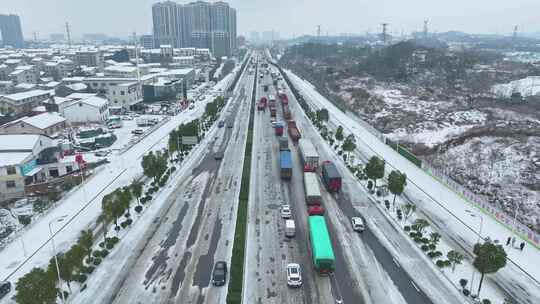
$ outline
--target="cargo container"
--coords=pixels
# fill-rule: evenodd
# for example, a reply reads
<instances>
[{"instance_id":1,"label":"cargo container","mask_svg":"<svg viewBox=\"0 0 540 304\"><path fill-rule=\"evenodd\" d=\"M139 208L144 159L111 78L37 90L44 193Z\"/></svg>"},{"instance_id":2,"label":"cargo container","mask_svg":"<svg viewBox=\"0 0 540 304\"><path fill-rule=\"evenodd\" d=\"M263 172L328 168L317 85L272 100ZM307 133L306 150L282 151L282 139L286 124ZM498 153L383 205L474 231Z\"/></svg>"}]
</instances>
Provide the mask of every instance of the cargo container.
<instances>
[{"instance_id":1,"label":"cargo container","mask_svg":"<svg viewBox=\"0 0 540 304\"><path fill-rule=\"evenodd\" d=\"M298 129L294 120L289 120L288 123L288 132L291 138L294 142L297 142L301 137L300 131Z\"/></svg>"},{"instance_id":2,"label":"cargo container","mask_svg":"<svg viewBox=\"0 0 540 304\"><path fill-rule=\"evenodd\" d=\"M280 137L279 139L279 143L280 151L283 150L289 150L288 143L288 138L286 137Z\"/></svg>"},{"instance_id":3,"label":"cargo container","mask_svg":"<svg viewBox=\"0 0 540 304\"><path fill-rule=\"evenodd\" d=\"M338 171L336 167L333 163L329 161L326 161L322 163L322 177L326 187L330 192L337 192L341 189L342 181L341 176Z\"/></svg>"},{"instance_id":4,"label":"cargo container","mask_svg":"<svg viewBox=\"0 0 540 304\"><path fill-rule=\"evenodd\" d=\"M315 147L309 139L300 139L298 145L300 157L303 167L304 172L312 172L316 171L319 165L319 156L317 151Z\"/></svg>"},{"instance_id":5,"label":"cargo container","mask_svg":"<svg viewBox=\"0 0 540 304\"><path fill-rule=\"evenodd\" d=\"M284 105L288 105L288 99L287 95L283 92L280 92L279 94L281 102Z\"/></svg>"},{"instance_id":6,"label":"cargo container","mask_svg":"<svg viewBox=\"0 0 540 304\"><path fill-rule=\"evenodd\" d=\"M274 107L270 107L270 116L272 117L276 117L276 108Z\"/></svg>"},{"instance_id":7,"label":"cargo container","mask_svg":"<svg viewBox=\"0 0 540 304\"><path fill-rule=\"evenodd\" d=\"M284 129L284 124L281 122L276 122L274 126L275 131L275 135L278 136L282 136L284 132L283 133Z\"/></svg>"},{"instance_id":8,"label":"cargo container","mask_svg":"<svg viewBox=\"0 0 540 304\"><path fill-rule=\"evenodd\" d=\"M306 202L309 205L320 205L322 201L322 198L319 185L318 179L316 173L310 172L304 172L304 186Z\"/></svg>"},{"instance_id":9,"label":"cargo container","mask_svg":"<svg viewBox=\"0 0 540 304\"><path fill-rule=\"evenodd\" d=\"M264 111L266 107L267 102L267 98L266 97L262 97L259 102L258 105L258 110L260 111Z\"/></svg>"},{"instance_id":10,"label":"cargo container","mask_svg":"<svg viewBox=\"0 0 540 304\"><path fill-rule=\"evenodd\" d=\"M288 106L286 105L284 105L283 108L283 113L284 119L289 120L292 118L291 113Z\"/></svg>"},{"instance_id":11,"label":"cargo container","mask_svg":"<svg viewBox=\"0 0 540 304\"><path fill-rule=\"evenodd\" d=\"M282 150L284 151L280 151L280 174L282 179L290 179L292 176L292 158L291 151L289 150Z\"/></svg>"}]
</instances>

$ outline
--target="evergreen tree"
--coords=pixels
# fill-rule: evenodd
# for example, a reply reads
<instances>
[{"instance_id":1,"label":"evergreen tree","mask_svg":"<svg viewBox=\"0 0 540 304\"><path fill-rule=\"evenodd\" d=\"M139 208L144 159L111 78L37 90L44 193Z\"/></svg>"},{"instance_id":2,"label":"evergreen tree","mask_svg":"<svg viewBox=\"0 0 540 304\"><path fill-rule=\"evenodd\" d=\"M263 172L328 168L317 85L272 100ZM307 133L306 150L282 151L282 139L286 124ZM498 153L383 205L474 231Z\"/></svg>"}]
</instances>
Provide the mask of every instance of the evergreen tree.
<instances>
[{"instance_id":1,"label":"evergreen tree","mask_svg":"<svg viewBox=\"0 0 540 304\"><path fill-rule=\"evenodd\" d=\"M388 187L391 193L394 194L393 203L394 206L395 204L395 200L397 195L401 195L403 193L406 183L406 175L401 173L400 171L394 170L389 174L388 179Z\"/></svg>"},{"instance_id":2,"label":"evergreen tree","mask_svg":"<svg viewBox=\"0 0 540 304\"><path fill-rule=\"evenodd\" d=\"M474 267L481 273L481 277L478 289L477 296L479 296L484 278L485 274L495 273L506 265L507 259L507 255L504 249L501 245L496 245L490 242L486 242L482 244L479 243L475 245L473 251L476 256L473 262Z\"/></svg>"},{"instance_id":3,"label":"evergreen tree","mask_svg":"<svg viewBox=\"0 0 540 304\"><path fill-rule=\"evenodd\" d=\"M35 304L38 299L40 304L55 304L57 299L58 291L56 286L57 282L56 276L53 273L47 272L40 268L35 268L19 279L17 282L15 290L16 290L15 299L18 304Z\"/></svg>"},{"instance_id":4,"label":"evergreen tree","mask_svg":"<svg viewBox=\"0 0 540 304\"><path fill-rule=\"evenodd\" d=\"M371 157L366 165L365 170L366 175L371 179L374 180L374 181L376 187L376 180L384 177L385 167L385 161L381 159L376 156L372 156L374 157Z\"/></svg>"}]
</instances>

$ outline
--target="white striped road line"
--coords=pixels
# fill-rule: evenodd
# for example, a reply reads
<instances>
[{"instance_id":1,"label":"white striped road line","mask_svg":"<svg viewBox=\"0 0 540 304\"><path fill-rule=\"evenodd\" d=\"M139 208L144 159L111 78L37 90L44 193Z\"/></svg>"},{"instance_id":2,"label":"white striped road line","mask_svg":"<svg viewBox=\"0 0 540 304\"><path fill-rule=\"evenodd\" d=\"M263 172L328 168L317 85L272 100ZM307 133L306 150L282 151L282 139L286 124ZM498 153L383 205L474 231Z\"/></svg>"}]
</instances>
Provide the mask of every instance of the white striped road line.
<instances>
[{"instance_id":1,"label":"white striped road line","mask_svg":"<svg viewBox=\"0 0 540 304\"><path fill-rule=\"evenodd\" d=\"M420 293L420 291L416 284L415 285L414 281L411 281L411 283L413 286L417 291L418 292Z\"/></svg>"}]
</instances>

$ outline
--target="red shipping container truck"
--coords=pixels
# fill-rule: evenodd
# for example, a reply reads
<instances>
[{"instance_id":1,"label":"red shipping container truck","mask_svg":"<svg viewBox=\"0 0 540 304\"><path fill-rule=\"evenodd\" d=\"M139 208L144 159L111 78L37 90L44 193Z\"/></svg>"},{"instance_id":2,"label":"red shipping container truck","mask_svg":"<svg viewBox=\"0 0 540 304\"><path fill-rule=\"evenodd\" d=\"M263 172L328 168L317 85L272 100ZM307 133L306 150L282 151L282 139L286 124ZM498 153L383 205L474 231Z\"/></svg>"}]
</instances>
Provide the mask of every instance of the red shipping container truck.
<instances>
[{"instance_id":1,"label":"red shipping container truck","mask_svg":"<svg viewBox=\"0 0 540 304\"><path fill-rule=\"evenodd\" d=\"M294 142L297 142L301 137L300 131L298 129L294 120L289 120L288 123L288 132L291 138Z\"/></svg>"},{"instance_id":2,"label":"red shipping container truck","mask_svg":"<svg viewBox=\"0 0 540 304\"><path fill-rule=\"evenodd\" d=\"M286 105L283 106L283 111L284 119L286 120L290 120L292 118L290 110L288 106Z\"/></svg>"},{"instance_id":3,"label":"red shipping container truck","mask_svg":"<svg viewBox=\"0 0 540 304\"><path fill-rule=\"evenodd\" d=\"M326 161L322 163L322 177L325 184L325 185L330 192L339 192L341 188L342 184L342 181L341 176L338 171L336 167L333 163L329 161Z\"/></svg>"},{"instance_id":4,"label":"red shipping container truck","mask_svg":"<svg viewBox=\"0 0 540 304\"><path fill-rule=\"evenodd\" d=\"M280 92L279 95L280 99L282 103L282 105L288 105L288 97L284 92Z\"/></svg>"},{"instance_id":5,"label":"red shipping container truck","mask_svg":"<svg viewBox=\"0 0 540 304\"><path fill-rule=\"evenodd\" d=\"M283 134L284 128L284 124L281 122L276 122L275 125L274 130L275 128L275 135L280 136L284 135Z\"/></svg>"},{"instance_id":6,"label":"red shipping container truck","mask_svg":"<svg viewBox=\"0 0 540 304\"><path fill-rule=\"evenodd\" d=\"M262 97L259 102L258 105L258 110L260 111L264 111L266 107L267 101L266 97Z\"/></svg>"}]
</instances>

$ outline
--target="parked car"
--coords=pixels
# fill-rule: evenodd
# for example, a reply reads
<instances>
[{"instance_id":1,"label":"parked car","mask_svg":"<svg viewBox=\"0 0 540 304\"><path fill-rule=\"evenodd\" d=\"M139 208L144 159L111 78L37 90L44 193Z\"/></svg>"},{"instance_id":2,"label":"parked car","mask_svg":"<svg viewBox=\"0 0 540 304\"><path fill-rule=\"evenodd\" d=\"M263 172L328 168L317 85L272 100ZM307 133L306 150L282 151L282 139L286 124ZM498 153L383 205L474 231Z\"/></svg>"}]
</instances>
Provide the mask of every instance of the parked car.
<instances>
[{"instance_id":1,"label":"parked car","mask_svg":"<svg viewBox=\"0 0 540 304\"><path fill-rule=\"evenodd\" d=\"M292 213L289 205L282 205L281 208L281 217L284 218L290 218L292 217Z\"/></svg>"},{"instance_id":2,"label":"parked car","mask_svg":"<svg viewBox=\"0 0 540 304\"><path fill-rule=\"evenodd\" d=\"M324 209L324 208L318 205L308 206L308 213L310 216L315 215L324 215L325 210Z\"/></svg>"},{"instance_id":3,"label":"parked car","mask_svg":"<svg viewBox=\"0 0 540 304\"><path fill-rule=\"evenodd\" d=\"M224 155L224 153L220 151L214 153L214 158L215 160L219 160L223 159Z\"/></svg>"},{"instance_id":4,"label":"parked car","mask_svg":"<svg viewBox=\"0 0 540 304\"><path fill-rule=\"evenodd\" d=\"M287 274L287 285L291 287L299 287L302 285L302 281L301 270L300 265L296 263L289 263L286 268Z\"/></svg>"},{"instance_id":5,"label":"parked car","mask_svg":"<svg viewBox=\"0 0 540 304\"><path fill-rule=\"evenodd\" d=\"M234 123L231 119L227 124L227 128L233 128L234 124Z\"/></svg>"},{"instance_id":6,"label":"parked car","mask_svg":"<svg viewBox=\"0 0 540 304\"><path fill-rule=\"evenodd\" d=\"M189 107L190 110L194 109L195 105L194 107L194 104L190 104ZM203 97L203 99L204 99L204 98Z\"/></svg>"},{"instance_id":7,"label":"parked car","mask_svg":"<svg viewBox=\"0 0 540 304\"><path fill-rule=\"evenodd\" d=\"M215 286L221 286L225 285L226 281L227 273L227 263L224 261L219 261L215 263L212 275L212 284Z\"/></svg>"},{"instance_id":8,"label":"parked car","mask_svg":"<svg viewBox=\"0 0 540 304\"><path fill-rule=\"evenodd\" d=\"M365 230L365 226L363 221L362 218L358 217L352 217L351 220L352 226L354 231L362 232Z\"/></svg>"},{"instance_id":9,"label":"parked car","mask_svg":"<svg viewBox=\"0 0 540 304\"><path fill-rule=\"evenodd\" d=\"M104 157L108 155L109 153L109 151L98 151L94 153L95 156L100 157Z\"/></svg>"},{"instance_id":10,"label":"parked car","mask_svg":"<svg viewBox=\"0 0 540 304\"><path fill-rule=\"evenodd\" d=\"M221 128L225 125L225 122L224 121L220 121L218 124L218 127Z\"/></svg>"},{"instance_id":11,"label":"parked car","mask_svg":"<svg viewBox=\"0 0 540 304\"><path fill-rule=\"evenodd\" d=\"M135 129L130 132L133 134L138 135L142 135L144 132L144 130L142 129Z\"/></svg>"},{"instance_id":12,"label":"parked car","mask_svg":"<svg viewBox=\"0 0 540 304\"><path fill-rule=\"evenodd\" d=\"M8 281L0 281L0 299L1 299L7 295L11 290L11 283Z\"/></svg>"}]
</instances>

